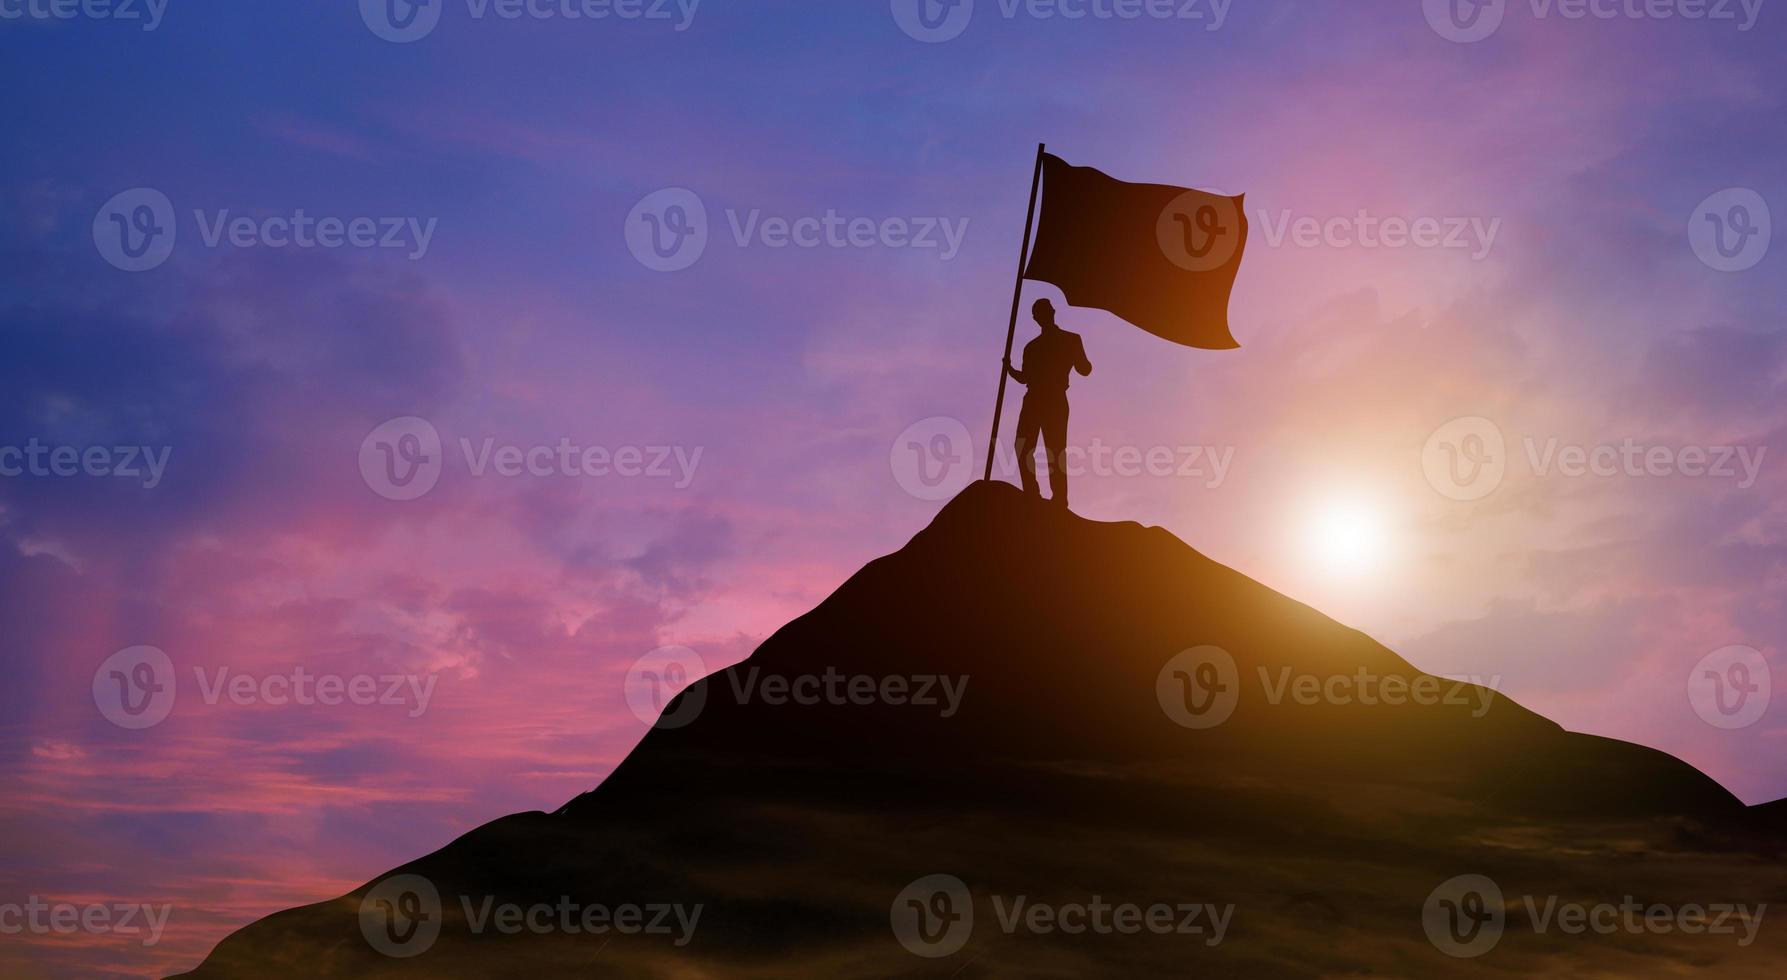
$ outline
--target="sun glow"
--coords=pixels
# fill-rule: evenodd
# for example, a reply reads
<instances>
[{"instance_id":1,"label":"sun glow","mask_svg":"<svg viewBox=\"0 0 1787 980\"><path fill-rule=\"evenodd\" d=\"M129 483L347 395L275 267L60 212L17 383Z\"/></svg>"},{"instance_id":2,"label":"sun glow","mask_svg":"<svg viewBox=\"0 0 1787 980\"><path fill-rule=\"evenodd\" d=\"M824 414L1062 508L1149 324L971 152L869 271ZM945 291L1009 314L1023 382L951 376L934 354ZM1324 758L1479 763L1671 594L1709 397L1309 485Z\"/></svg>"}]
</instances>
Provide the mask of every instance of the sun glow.
<instances>
[{"instance_id":1,"label":"sun glow","mask_svg":"<svg viewBox=\"0 0 1787 980\"><path fill-rule=\"evenodd\" d=\"M1310 557L1320 567L1333 574L1357 577L1377 571L1383 565L1387 550L1387 532L1379 510L1365 501L1354 499L1328 501L1314 509L1309 520L1305 538Z\"/></svg>"}]
</instances>

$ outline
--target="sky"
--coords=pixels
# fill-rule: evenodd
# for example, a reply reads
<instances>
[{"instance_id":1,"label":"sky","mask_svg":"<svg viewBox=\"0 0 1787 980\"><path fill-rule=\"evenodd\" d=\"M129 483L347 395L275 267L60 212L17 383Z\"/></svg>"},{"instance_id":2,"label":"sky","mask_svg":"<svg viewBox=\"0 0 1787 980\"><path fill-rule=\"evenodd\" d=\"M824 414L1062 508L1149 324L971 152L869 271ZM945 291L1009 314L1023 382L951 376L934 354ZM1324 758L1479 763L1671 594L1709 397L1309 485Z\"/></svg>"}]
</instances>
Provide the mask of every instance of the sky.
<instances>
[{"instance_id":1,"label":"sky","mask_svg":"<svg viewBox=\"0 0 1787 980\"><path fill-rule=\"evenodd\" d=\"M167 912L160 931L24 929L0 945L7 976L149 976L192 967L229 931L272 911L337 895L494 817L556 806L599 783L647 729L626 692L634 663L669 645L723 667L920 529L984 455L1035 146L1123 179L1244 193L1251 234L1230 311L1239 351L1181 349L1032 282L1024 298L1053 297L1096 368L1073 386L1074 509L1087 517L1162 525L1200 551L1381 640L1424 671L1478 679L1566 726L1671 751L1753 803L1787 796L1787 717L1764 686L1787 633L1787 335L1779 318L1787 285L1767 209L1787 207L1785 12L1763 1L1392 0L998 1L919 8L910 0L287 2L0 3L0 601L0 928L30 902ZM788 240L778 229L827 218L874 231Z\"/></svg>"}]
</instances>

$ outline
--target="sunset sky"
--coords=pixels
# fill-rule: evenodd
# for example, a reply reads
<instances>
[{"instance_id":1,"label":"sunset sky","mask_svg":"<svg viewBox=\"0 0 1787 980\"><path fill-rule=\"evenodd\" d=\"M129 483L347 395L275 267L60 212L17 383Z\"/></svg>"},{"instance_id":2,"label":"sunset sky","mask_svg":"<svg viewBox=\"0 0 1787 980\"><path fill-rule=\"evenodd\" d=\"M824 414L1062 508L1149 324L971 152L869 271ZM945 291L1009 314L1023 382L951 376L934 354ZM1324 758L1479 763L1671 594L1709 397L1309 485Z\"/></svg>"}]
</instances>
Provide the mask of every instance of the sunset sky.
<instances>
[{"instance_id":1,"label":"sunset sky","mask_svg":"<svg viewBox=\"0 0 1787 980\"><path fill-rule=\"evenodd\" d=\"M1095 373L1073 385L1072 441L1112 451L1074 481L1077 513L1164 526L1196 549L1381 640L1421 669L1488 683L1566 727L1657 746L1695 764L1751 803L1787 795L1787 716L1778 708L1736 729L1707 722L1700 661L1778 662L1787 632L1787 336L1780 318L1787 281L1765 207L1787 208L1787 10L1732 2L1729 19L1566 16L1570 3L1493 2L1468 32L1436 2L1062 2L1088 17L1038 16L1054 6L983 0L929 36L905 0L682 0L657 17L566 18L583 5L435 0L405 43L378 3L137 2L144 19L12 16L47 4L0 0L0 471L34 447L148 447L160 476L0 475L0 839L0 900L171 904L161 941L89 934L4 937L0 973L148 976L191 967L227 932L274 910L334 896L504 813L555 807L598 783L645 731L622 687L636 658L675 643L722 667L921 528L984 454L1035 146L1120 178L1245 193L1251 238L1230 309L1238 351L1181 349L1033 283L1084 339ZM119 650L164 650L180 685L170 715L150 728L122 728L96 704L96 671ZM439 482L415 500L380 492L375 429L414 416L440 434ZM262 681L308 675L405 679L389 704L270 704ZM138 216L139 188L166 195L175 246L155 267L128 272L108 216ZM605 450L603 472L502 474L499 450L565 447ZM705 249L662 272L649 235L681 227L665 201L705 210ZM300 208L311 219L372 219L370 246L304 247L285 233ZM777 245L777 221L872 220L873 239ZM1485 435L1501 441L1499 482L1457 484ZM939 490L923 483L913 443L956 463ZM214 689L232 675L254 680L254 697ZM1386 222L1439 231L1385 240Z\"/></svg>"}]
</instances>

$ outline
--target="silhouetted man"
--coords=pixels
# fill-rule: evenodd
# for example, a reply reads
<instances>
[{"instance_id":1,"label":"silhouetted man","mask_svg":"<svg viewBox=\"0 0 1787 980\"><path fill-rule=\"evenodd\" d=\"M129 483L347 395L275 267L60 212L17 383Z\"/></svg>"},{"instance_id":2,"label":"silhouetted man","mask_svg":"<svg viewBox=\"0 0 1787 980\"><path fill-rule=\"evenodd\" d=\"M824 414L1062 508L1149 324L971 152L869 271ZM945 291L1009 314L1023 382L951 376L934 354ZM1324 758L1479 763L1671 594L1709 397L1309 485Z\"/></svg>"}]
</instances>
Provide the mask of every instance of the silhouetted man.
<instances>
[{"instance_id":1,"label":"silhouetted man","mask_svg":"<svg viewBox=\"0 0 1787 980\"><path fill-rule=\"evenodd\" d=\"M1033 306L1033 315L1042 333L1026 345L1022 353L1022 369L1013 368L1008 359L1003 366L1013 379L1027 388L1017 424L1015 446L1023 488L1029 494L1039 494L1034 457L1039 430L1045 447L1053 505L1067 507L1067 478L1064 455L1069 411L1067 392L1072 371L1088 377L1092 370L1080 335L1060 329L1055 320L1055 310L1048 299L1040 299Z\"/></svg>"}]
</instances>

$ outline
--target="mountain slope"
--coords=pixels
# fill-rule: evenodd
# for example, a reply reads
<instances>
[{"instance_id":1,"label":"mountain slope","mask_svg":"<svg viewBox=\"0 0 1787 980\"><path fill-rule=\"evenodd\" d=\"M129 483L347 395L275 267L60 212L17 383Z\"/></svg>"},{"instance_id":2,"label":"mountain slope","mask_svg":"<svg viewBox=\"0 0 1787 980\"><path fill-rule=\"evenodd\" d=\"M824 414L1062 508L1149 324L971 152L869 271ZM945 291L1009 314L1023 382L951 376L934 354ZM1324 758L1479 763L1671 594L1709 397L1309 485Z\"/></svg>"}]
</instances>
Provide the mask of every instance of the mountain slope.
<instances>
[{"instance_id":1,"label":"mountain slope","mask_svg":"<svg viewBox=\"0 0 1787 980\"><path fill-rule=\"evenodd\" d=\"M1255 976L1560 969L1662 974L1715 962L1734 976L1778 968L1779 944L1643 931L1575 937L1530 909L1643 894L1657 901L1754 903L1777 891L1782 876L1755 859L1775 848L1738 801L1696 770L1660 752L1568 732L1490 691L1429 678L1374 641L1205 558L1158 528L1092 522L1054 510L1002 483L971 486L901 551L871 563L813 611L778 631L748 660L687 689L665 712L687 723L655 729L602 785L559 810L500 819L393 873L425 878L421 891L378 879L347 897L270 917L229 937L192 976L756 976L1066 976L1203 971ZM1463 874L1488 875L1508 895L1500 942L1483 958L1453 959L1426 935L1422 914L1440 884ZM680 932L589 932L557 912L507 936L485 914L502 906L678 910L694 922ZM1078 920L1111 903L1205 909L1169 931L1065 931L1054 913ZM834 694L811 704L778 703L779 684L804 678L803 691ZM954 952L955 933L930 931L969 907L977 917ZM401 943L418 915L429 925ZM938 704L910 703L922 687Z\"/></svg>"}]
</instances>

